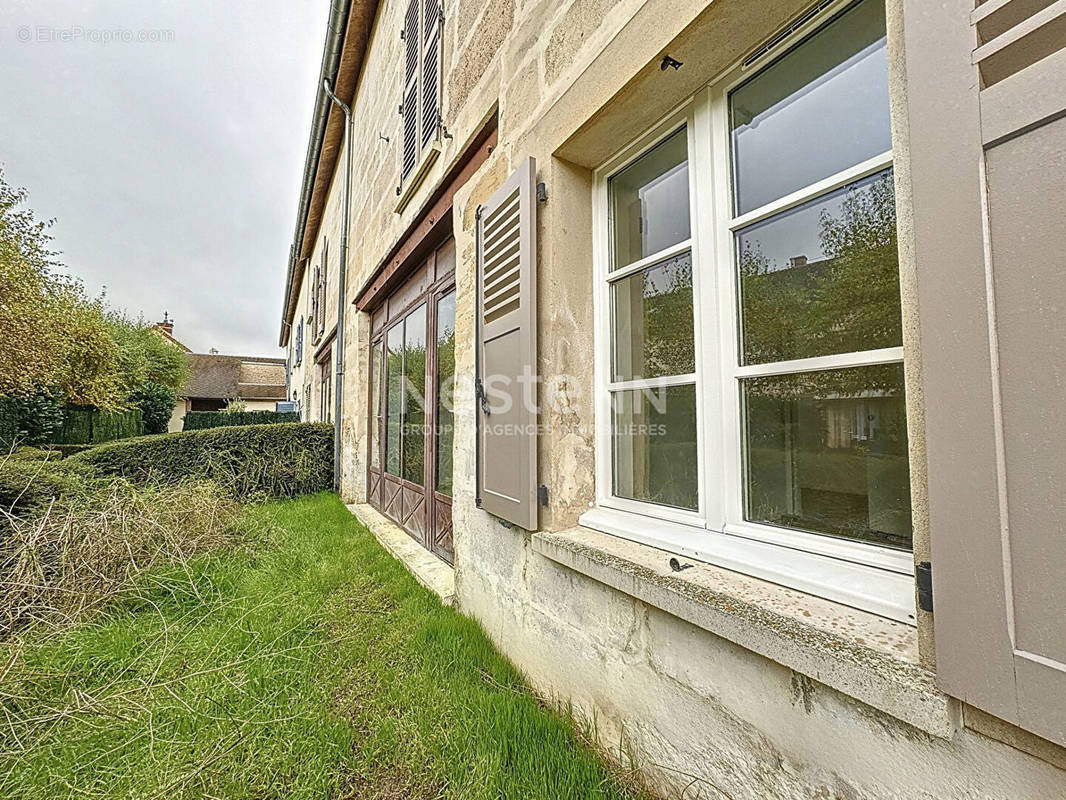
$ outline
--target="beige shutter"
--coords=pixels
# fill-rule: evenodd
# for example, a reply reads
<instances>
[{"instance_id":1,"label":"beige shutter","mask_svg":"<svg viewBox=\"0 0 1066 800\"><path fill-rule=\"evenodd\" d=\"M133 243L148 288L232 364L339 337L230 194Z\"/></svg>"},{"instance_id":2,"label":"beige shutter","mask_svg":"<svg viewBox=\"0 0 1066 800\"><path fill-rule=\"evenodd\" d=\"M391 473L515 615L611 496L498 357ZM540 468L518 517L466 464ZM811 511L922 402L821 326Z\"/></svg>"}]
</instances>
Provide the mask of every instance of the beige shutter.
<instances>
[{"instance_id":1,"label":"beige shutter","mask_svg":"<svg viewBox=\"0 0 1066 800\"><path fill-rule=\"evenodd\" d=\"M439 70L439 48L441 36L442 16L438 0L425 0L423 34L424 38L423 53L422 88L422 147L426 146L437 137L440 123L439 102L440 77Z\"/></svg>"},{"instance_id":2,"label":"beige shutter","mask_svg":"<svg viewBox=\"0 0 1066 800\"><path fill-rule=\"evenodd\" d=\"M477 296L478 350L477 392L478 441L478 504L488 512L528 530L537 529L536 480L537 476L536 305L536 249L535 160L528 157L479 211L477 226Z\"/></svg>"},{"instance_id":3,"label":"beige shutter","mask_svg":"<svg viewBox=\"0 0 1066 800\"><path fill-rule=\"evenodd\" d=\"M1066 223L1066 2L944 0L904 0L904 18L910 146L925 417L927 438L934 611L938 680L945 692L1051 740L1066 745Z\"/></svg>"},{"instance_id":4,"label":"beige shutter","mask_svg":"<svg viewBox=\"0 0 1066 800\"><path fill-rule=\"evenodd\" d=\"M419 75L419 51L420 39L419 12L420 0L408 0L404 23L403 36L405 47L404 78L404 90L400 109L402 117L401 183L406 180L417 165L419 149L418 137Z\"/></svg>"}]
</instances>

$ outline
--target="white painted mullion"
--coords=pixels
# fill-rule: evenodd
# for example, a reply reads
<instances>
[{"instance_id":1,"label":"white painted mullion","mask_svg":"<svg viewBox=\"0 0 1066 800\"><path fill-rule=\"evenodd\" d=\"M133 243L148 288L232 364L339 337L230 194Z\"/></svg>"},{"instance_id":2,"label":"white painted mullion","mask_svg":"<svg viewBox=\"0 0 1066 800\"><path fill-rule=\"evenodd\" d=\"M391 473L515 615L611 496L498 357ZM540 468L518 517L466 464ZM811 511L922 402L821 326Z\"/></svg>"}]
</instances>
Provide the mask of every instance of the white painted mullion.
<instances>
[{"instance_id":1,"label":"white painted mullion","mask_svg":"<svg viewBox=\"0 0 1066 800\"><path fill-rule=\"evenodd\" d=\"M593 190L593 234L594 366L593 389L595 400L594 430L596 490L597 503L603 503L609 498L613 490L611 440L611 392L598 390L605 385L610 375L611 326L609 306L609 290L606 280L610 259L609 240L610 236L607 175L597 174Z\"/></svg>"},{"instance_id":2,"label":"white painted mullion","mask_svg":"<svg viewBox=\"0 0 1066 800\"><path fill-rule=\"evenodd\" d=\"M688 373L683 375L667 376L662 376L654 378L625 380L626 381L606 381L607 391L613 392L665 388L681 385L689 385L697 382L697 373Z\"/></svg>"},{"instance_id":3,"label":"white painted mullion","mask_svg":"<svg viewBox=\"0 0 1066 800\"><path fill-rule=\"evenodd\" d=\"M733 374L740 379L813 372L903 362L903 348L899 346L879 349L805 358L780 362L772 362L738 367Z\"/></svg>"},{"instance_id":4,"label":"white painted mullion","mask_svg":"<svg viewBox=\"0 0 1066 800\"><path fill-rule=\"evenodd\" d=\"M892 165L892 154L891 150L873 157L856 165L732 219L729 225L730 231L735 231L761 221L843 187L888 168ZM729 142L727 131L723 146L728 148Z\"/></svg>"},{"instance_id":5,"label":"white painted mullion","mask_svg":"<svg viewBox=\"0 0 1066 800\"><path fill-rule=\"evenodd\" d=\"M734 265L733 236L729 226L733 206L732 173L730 158L728 107L727 94L723 88L717 88L711 95L712 144L713 151L715 179L711 185L715 199L716 213L714 222L718 285L718 327L720 340L718 372L721 450L707 457L717 458L721 466L720 494L722 514L717 530L723 530L726 524L743 520L743 477L740 398L735 372L739 363L739 330L737 280Z\"/></svg>"},{"instance_id":6,"label":"white painted mullion","mask_svg":"<svg viewBox=\"0 0 1066 800\"><path fill-rule=\"evenodd\" d=\"M610 271L607 279L612 283L641 271L662 261L666 261L691 249L694 240L690 237L660 251L623 267Z\"/></svg>"}]
</instances>

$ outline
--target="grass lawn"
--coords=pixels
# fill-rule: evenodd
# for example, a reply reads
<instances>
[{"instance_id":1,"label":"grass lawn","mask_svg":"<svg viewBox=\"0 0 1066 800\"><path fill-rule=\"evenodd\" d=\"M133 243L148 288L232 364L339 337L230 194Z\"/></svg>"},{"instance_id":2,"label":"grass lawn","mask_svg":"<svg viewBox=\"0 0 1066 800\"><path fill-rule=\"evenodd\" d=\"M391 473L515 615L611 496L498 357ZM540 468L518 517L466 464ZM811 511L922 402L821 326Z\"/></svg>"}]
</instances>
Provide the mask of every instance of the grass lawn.
<instances>
[{"instance_id":1,"label":"grass lawn","mask_svg":"<svg viewBox=\"0 0 1066 800\"><path fill-rule=\"evenodd\" d=\"M582 746L569 719L541 707L475 623L444 607L385 552L332 494L318 496L258 507L248 512L259 541L247 551L200 557L187 567L154 571L104 618L65 632L0 648L0 798L339 798L636 798L612 777L594 752Z\"/></svg>"}]
</instances>

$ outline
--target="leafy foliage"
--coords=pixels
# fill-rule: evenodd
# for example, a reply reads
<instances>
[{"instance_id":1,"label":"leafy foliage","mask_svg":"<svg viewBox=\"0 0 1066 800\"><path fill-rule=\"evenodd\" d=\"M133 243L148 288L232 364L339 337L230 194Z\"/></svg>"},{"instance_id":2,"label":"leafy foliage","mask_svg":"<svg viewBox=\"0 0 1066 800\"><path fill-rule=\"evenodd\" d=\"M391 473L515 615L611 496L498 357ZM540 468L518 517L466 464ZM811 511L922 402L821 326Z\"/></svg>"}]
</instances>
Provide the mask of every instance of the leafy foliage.
<instances>
[{"instance_id":1,"label":"leafy foliage","mask_svg":"<svg viewBox=\"0 0 1066 800\"><path fill-rule=\"evenodd\" d=\"M120 476L138 483L171 483L189 479L212 480L240 498L260 496L291 497L331 489L333 476L333 428L325 423L286 423L269 425L233 426L135 438L99 446L69 457L68 461L89 464L102 474Z\"/></svg>"},{"instance_id":2,"label":"leafy foliage","mask_svg":"<svg viewBox=\"0 0 1066 800\"><path fill-rule=\"evenodd\" d=\"M152 381L178 391L187 379L189 370L183 351L151 329L143 320L135 321L108 309L103 298L89 298L81 281L62 274L48 232L52 222L38 221L26 206L27 191L9 186L0 170L0 396L27 399L31 404L22 408L19 427L28 432L32 441L43 441L47 431L56 429L57 416L51 400L116 412L129 406L130 395ZM40 419L32 416L34 409L41 412Z\"/></svg>"},{"instance_id":3,"label":"leafy foliage","mask_svg":"<svg viewBox=\"0 0 1066 800\"><path fill-rule=\"evenodd\" d=\"M142 415L139 408L109 411L88 407L70 407L63 409L63 422L61 430L47 441L53 444L76 445L96 444L141 435L143 431Z\"/></svg>"},{"instance_id":4,"label":"leafy foliage","mask_svg":"<svg viewBox=\"0 0 1066 800\"><path fill-rule=\"evenodd\" d=\"M165 433L176 402L176 396L174 390L169 386L154 380L147 380L130 395L130 402L141 410L145 434Z\"/></svg>"},{"instance_id":5,"label":"leafy foliage","mask_svg":"<svg viewBox=\"0 0 1066 800\"><path fill-rule=\"evenodd\" d=\"M183 431L189 431L231 426L240 426L299 422L299 412L280 412L265 410L232 412L224 410L222 411L190 411L184 416Z\"/></svg>"}]
</instances>

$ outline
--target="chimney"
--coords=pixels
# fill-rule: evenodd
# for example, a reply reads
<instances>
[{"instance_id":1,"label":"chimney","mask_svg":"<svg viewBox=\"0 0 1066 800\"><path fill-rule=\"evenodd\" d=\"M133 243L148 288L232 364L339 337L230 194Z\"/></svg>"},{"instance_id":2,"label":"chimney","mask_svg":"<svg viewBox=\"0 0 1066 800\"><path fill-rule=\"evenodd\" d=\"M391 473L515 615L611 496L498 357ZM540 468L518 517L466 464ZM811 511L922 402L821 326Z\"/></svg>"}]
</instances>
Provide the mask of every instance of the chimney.
<instances>
[{"instance_id":1,"label":"chimney","mask_svg":"<svg viewBox=\"0 0 1066 800\"><path fill-rule=\"evenodd\" d=\"M163 321L156 323L156 327L163 331L168 335L173 336L174 324L174 320L170 319L167 312L165 310Z\"/></svg>"},{"instance_id":2,"label":"chimney","mask_svg":"<svg viewBox=\"0 0 1066 800\"><path fill-rule=\"evenodd\" d=\"M808 262L807 256L803 255L798 255L789 258L789 268L796 268L806 266Z\"/></svg>"}]
</instances>

